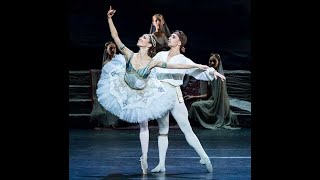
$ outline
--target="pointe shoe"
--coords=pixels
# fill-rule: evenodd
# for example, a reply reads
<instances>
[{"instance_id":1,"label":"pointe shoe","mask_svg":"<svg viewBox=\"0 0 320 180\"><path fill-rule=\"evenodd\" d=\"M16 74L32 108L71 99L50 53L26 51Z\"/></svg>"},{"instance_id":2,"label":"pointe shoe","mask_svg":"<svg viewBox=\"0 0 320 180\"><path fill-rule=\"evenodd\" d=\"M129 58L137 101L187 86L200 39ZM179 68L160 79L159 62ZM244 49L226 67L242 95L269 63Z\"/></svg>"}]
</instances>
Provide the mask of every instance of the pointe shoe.
<instances>
[{"instance_id":1,"label":"pointe shoe","mask_svg":"<svg viewBox=\"0 0 320 180\"><path fill-rule=\"evenodd\" d=\"M213 168L210 160L209 158L207 159L201 159L200 162L201 164L206 165L206 167L208 171L208 172L212 173L210 172L213 172Z\"/></svg>"},{"instance_id":2,"label":"pointe shoe","mask_svg":"<svg viewBox=\"0 0 320 180\"><path fill-rule=\"evenodd\" d=\"M143 156L141 156L140 159L141 166L142 172L143 174L147 174L148 163L147 162L147 158L143 158Z\"/></svg>"},{"instance_id":3,"label":"pointe shoe","mask_svg":"<svg viewBox=\"0 0 320 180\"><path fill-rule=\"evenodd\" d=\"M161 172L165 172L166 170L164 166L162 166L158 165L158 166L151 170L151 172L155 172L156 173Z\"/></svg>"}]
</instances>

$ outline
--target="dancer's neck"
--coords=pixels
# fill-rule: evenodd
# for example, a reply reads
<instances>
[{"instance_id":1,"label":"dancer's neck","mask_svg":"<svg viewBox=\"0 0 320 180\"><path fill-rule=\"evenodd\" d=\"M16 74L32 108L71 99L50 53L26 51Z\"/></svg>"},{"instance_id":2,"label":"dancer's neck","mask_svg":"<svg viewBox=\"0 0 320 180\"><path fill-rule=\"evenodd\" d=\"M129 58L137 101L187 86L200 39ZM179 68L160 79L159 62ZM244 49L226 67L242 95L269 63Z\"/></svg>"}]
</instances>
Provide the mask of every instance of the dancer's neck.
<instances>
[{"instance_id":1,"label":"dancer's neck","mask_svg":"<svg viewBox=\"0 0 320 180\"><path fill-rule=\"evenodd\" d=\"M177 55L181 54L179 49L178 48L180 47L177 46L175 47L170 49L168 55L169 56L171 57Z\"/></svg>"},{"instance_id":2,"label":"dancer's neck","mask_svg":"<svg viewBox=\"0 0 320 180\"><path fill-rule=\"evenodd\" d=\"M147 53L148 53L148 49L143 49L141 47L138 53L137 52L139 59L143 60L144 59L148 59L149 57Z\"/></svg>"}]
</instances>

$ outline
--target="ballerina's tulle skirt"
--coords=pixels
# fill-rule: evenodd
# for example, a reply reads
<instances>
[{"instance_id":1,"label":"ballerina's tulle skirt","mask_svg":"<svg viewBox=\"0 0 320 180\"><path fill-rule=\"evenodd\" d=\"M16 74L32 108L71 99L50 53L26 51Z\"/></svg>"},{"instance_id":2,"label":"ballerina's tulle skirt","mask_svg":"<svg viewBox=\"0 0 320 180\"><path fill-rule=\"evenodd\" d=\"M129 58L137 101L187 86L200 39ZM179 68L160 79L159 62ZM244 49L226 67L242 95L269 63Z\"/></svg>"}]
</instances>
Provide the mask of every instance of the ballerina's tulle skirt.
<instances>
[{"instance_id":1,"label":"ballerina's tulle skirt","mask_svg":"<svg viewBox=\"0 0 320 180\"><path fill-rule=\"evenodd\" d=\"M167 87L161 83L158 79L152 77L148 80L146 88L139 90L130 88L124 80L125 70L125 62L124 58L117 57L103 67L100 78L97 85L97 91L96 91L99 103L108 111L117 116L122 120L132 123L135 123L160 118L167 114L170 109L172 109L176 98L176 94L172 93L168 93Z\"/></svg>"}]
</instances>

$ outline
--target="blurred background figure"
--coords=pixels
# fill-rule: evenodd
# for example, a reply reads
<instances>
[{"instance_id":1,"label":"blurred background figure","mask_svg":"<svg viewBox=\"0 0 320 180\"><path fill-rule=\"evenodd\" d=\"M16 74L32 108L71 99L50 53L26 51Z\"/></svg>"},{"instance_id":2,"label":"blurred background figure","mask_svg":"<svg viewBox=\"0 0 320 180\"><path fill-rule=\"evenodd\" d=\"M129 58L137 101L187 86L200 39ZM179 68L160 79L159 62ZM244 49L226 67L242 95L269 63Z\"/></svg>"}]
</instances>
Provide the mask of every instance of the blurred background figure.
<instances>
[{"instance_id":1,"label":"blurred background figure","mask_svg":"<svg viewBox=\"0 0 320 180\"><path fill-rule=\"evenodd\" d=\"M97 83L100 77L101 71L102 70L91 69L90 71L91 77L92 91L91 89L92 95L92 100L93 104L92 105L92 110L90 114L90 121L93 122L97 123L97 128L101 127L105 128L108 127L115 128L118 123L119 118L104 109L97 100L96 90L97 88ZM112 41L110 41L106 43L105 44L102 62L102 67L109 62L110 62L117 52L115 43Z\"/></svg>"},{"instance_id":2,"label":"blurred background figure","mask_svg":"<svg viewBox=\"0 0 320 180\"><path fill-rule=\"evenodd\" d=\"M239 125L236 114L230 109L230 104L226 85L226 81L218 81L212 80L214 81L208 81L207 92L206 94L194 96L190 95L184 96L185 100L201 99L201 101L197 101L192 103L189 111L189 119L197 121L204 127L210 129L216 129L220 128L231 129L241 129L237 126ZM218 54L211 53L209 59L209 67L215 68L219 73L224 75L224 73L220 55Z\"/></svg>"},{"instance_id":3,"label":"blurred background figure","mask_svg":"<svg viewBox=\"0 0 320 180\"><path fill-rule=\"evenodd\" d=\"M162 14L156 14L152 16L152 22L151 26L150 31L149 33L154 35L156 38L157 45L156 46L156 53L160 51L164 51L169 50L168 43L168 38L169 38L171 34Z\"/></svg>"},{"instance_id":4,"label":"blurred background figure","mask_svg":"<svg viewBox=\"0 0 320 180\"><path fill-rule=\"evenodd\" d=\"M105 46L103 56L102 66L111 61L111 59L115 56L116 52L116 46L114 42L112 41L108 41L110 42L105 43Z\"/></svg>"}]
</instances>

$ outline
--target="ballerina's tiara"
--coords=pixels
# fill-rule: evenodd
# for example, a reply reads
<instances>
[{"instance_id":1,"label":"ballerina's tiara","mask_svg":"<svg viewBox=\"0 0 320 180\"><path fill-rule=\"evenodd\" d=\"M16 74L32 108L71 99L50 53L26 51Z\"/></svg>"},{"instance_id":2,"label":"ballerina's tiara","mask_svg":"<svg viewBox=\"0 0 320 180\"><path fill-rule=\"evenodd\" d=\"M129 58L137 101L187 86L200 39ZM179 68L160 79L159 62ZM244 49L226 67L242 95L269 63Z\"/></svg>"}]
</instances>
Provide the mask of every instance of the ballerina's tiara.
<instances>
[{"instance_id":1,"label":"ballerina's tiara","mask_svg":"<svg viewBox=\"0 0 320 180\"><path fill-rule=\"evenodd\" d=\"M156 41L153 35L151 34L149 34L150 38L151 38L152 44L155 48L156 46Z\"/></svg>"}]
</instances>

